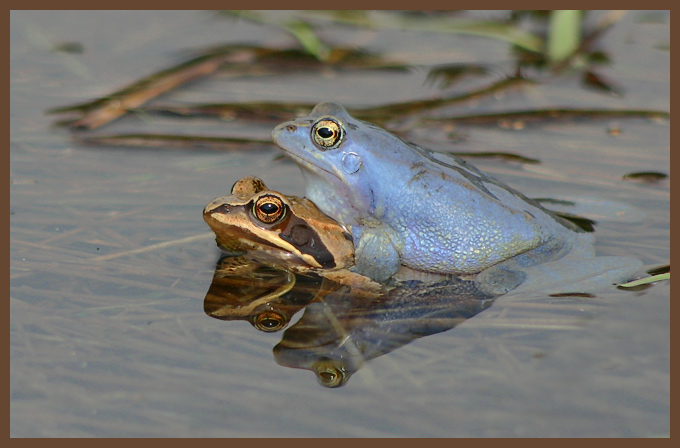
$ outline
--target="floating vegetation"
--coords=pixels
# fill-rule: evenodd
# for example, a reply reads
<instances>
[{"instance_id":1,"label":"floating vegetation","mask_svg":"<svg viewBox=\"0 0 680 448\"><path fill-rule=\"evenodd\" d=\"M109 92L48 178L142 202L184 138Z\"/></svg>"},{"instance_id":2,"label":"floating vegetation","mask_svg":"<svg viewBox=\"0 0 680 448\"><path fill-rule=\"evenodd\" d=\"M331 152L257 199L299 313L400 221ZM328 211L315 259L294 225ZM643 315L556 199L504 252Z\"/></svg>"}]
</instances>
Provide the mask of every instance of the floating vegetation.
<instances>
[{"instance_id":1,"label":"floating vegetation","mask_svg":"<svg viewBox=\"0 0 680 448\"><path fill-rule=\"evenodd\" d=\"M670 280L670 272L666 273L660 274L648 277L618 285L619 288L634 288L651 284L652 283L665 280Z\"/></svg>"},{"instance_id":2,"label":"floating vegetation","mask_svg":"<svg viewBox=\"0 0 680 448\"><path fill-rule=\"evenodd\" d=\"M659 172L646 171L644 172L635 172L626 174L623 176L623 180L628 180L652 184L657 183L670 177L667 174Z\"/></svg>"},{"instance_id":3,"label":"floating vegetation","mask_svg":"<svg viewBox=\"0 0 680 448\"><path fill-rule=\"evenodd\" d=\"M596 297L595 295L590 293L574 292L568 292L566 293L561 293L551 294L548 296L558 298L563 297L567 297L586 298L592 298Z\"/></svg>"},{"instance_id":4,"label":"floating vegetation","mask_svg":"<svg viewBox=\"0 0 680 448\"><path fill-rule=\"evenodd\" d=\"M261 12L247 11L222 11L223 15L244 19L258 24L278 27L290 33L298 39L311 39L306 32L301 35L291 30L291 25L300 22L309 23L326 22L359 28L377 30L389 30L418 31L438 33L453 33L479 36L502 40L529 51L540 52L543 45L543 39L538 35L525 30L515 23L500 21L475 20L463 18L455 18L452 14L430 15L411 14L392 11L353 11L348 14L346 11L297 11L286 15L278 14L274 15ZM300 41L303 46L314 45Z\"/></svg>"},{"instance_id":5,"label":"floating vegetation","mask_svg":"<svg viewBox=\"0 0 680 448\"><path fill-rule=\"evenodd\" d=\"M583 74L582 81L583 85L592 89L599 90L616 95L621 95L623 92L622 88L621 88L612 82L601 75L592 70L586 70Z\"/></svg>"},{"instance_id":6,"label":"floating vegetation","mask_svg":"<svg viewBox=\"0 0 680 448\"><path fill-rule=\"evenodd\" d=\"M670 280L670 265L662 265L648 270L647 272L650 276L618 285L618 289L629 289L636 290L648 288L652 283L660 281Z\"/></svg>"},{"instance_id":7,"label":"floating vegetation","mask_svg":"<svg viewBox=\"0 0 680 448\"><path fill-rule=\"evenodd\" d=\"M84 116L67 123L76 130L96 129L126 114L129 110L139 106L160 95L201 76L205 76L214 72L234 54L229 52L218 52L212 54L204 55L144 78L129 86L96 100L86 103L47 110L48 113L81 112Z\"/></svg>"},{"instance_id":8,"label":"floating vegetation","mask_svg":"<svg viewBox=\"0 0 680 448\"><path fill-rule=\"evenodd\" d=\"M316 104L312 103L251 102L250 102L244 103L227 103L199 104L183 106L179 105L166 105L148 106L137 108L131 111L180 117L185 118L216 117L222 119L237 119L253 121L270 121L281 122L297 115L309 113Z\"/></svg>"},{"instance_id":9,"label":"floating vegetation","mask_svg":"<svg viewBox=\"0 0 680 448\"><path fill-rule=\"evenodd\" d=\"M593 28L584 26L587 11L515 11L505 20L477 20L461 17L462 12L346 11L219 11L218 16L234 20L245 20L262 26L278 28L293 37L292 43L278 49L251 45L217 45L194 52L184 61L150 75L102 97L88 102L51 109L46 113L77 115L55 122L75 132L96 130L130 113L158 114L178 118L201 118L255 122L278 122L310 111L316 102L249 101L234 103L176 104L149 104L155 99L199 79L218 74L224 78L276 76L282 73L333 70L340 72L354 72L364 70L405 71L417 68L396 60L391 60L361 48L350 48L325 41L321 30L329 24L372 30L395 30L476 35L508 42L517 54L516 71L509 75L501 73L498 68L487 64L445 62L423 68L429 71L425 83L445 90L469 78L475 78L476 87L454 94L440 94L430 98L348 109L353 116L389 128L406 119L523 129L527 124L566 120L628 118L669 119L669 112L651 110L571 109L562 107L440 117L430 113L445 107L473 103L479 99L497 96L541 82L540 73L578 75L587 87L621 95L622 89L596 72L596 66L609 63L609 56L601 50L592 48L599 38L625 15L625 11L607 12ZM128 133L120 135L78 136L77 141L101 145L159 147L188 147L192 145L232 148L264 144L262 140L228 136L220 137ZM476 155L466 153L467 157L493 157L536 164L536 160L495 153ZM79 51L76 47L64 44L58 51ZM535 31L527 31L526 21L532 22ZM612 136L621 131L611 130Z\"/></svg>"},{"instance_id":10,"label":"floating vegetation","mask_svg":"<svg viewBox=\"0 0 680 448\"><path fill-rule=\"evenodd\" d=\"M594 232L597 222L591 219L582 216L560 211L555 211L554 213L559 216L573 223L584 231L587 232Z\"/></svg>"},{"instance_id":11,"label":"floating vegetation","mask_svg":"<svg viewBox=\"0 0 680 448\"><path fill-rule=\"evenodd\" d=\"M51 50L53 52L59 52L77 54L81 54L84 52L84 48L82 44L78 42L65 42L54 45Z\"/></svg>"},{"instance_id":12,"label":"floating vegetation","mask_svg":"<svg viewBox=\"0 0 680 448\"><path fill-rule=\"evenodd\" d=\"M130 110L132 112L146 112L185 117L214 117L234 119L242 119L254 121L278 121L289 118L297 114L308 113L317 103L249 102L239 103L203 104L184 106L165 105L142 107ZM364 108L348 108L350 113L360 119L369 121L381 125L394 120L414 115L420 112L492 95L500 91L506 91L532 81L519 78L508 78L465 94L433 99L411 101Z\"/></svg>"},{"instance_id":13,"label":"floating vegetation","mask_svg":"<svg viewBox=\"0 0 680 448\"><path fill-rule=\"evenodd\" d=\"M524 110L482 114L471 114L447 117L426 117L422 120L431 121L453 121L467 124L488 126L506 121L517 121L537 123L547 123L557 120L581 120L625 118L666 119L670 118L670 113L664 111L646 110L589 109L569 108L550 108L544 109Z\"/></svg>"},{"instance_id":14,"label":"floating vegetation","mask_svg":"<svg viewBox=\"0 0 680 448\"><path fill-rule=\"evenodd\" d=\"M504 152L452 152L451 154L455 155L462 158L474 158L495 159L526 164L539 164L540 160L527 157L516 154Z\"/></svg>"},{"instance_id":15,"label":"floating vegetation","mask_svg":"<svg viewBox=\"0 0 680 448\"><path fill-rule=\"evenodd\" d=\"M581 20L583 12L579 10L557 10L550 13L549 22L550 22L546 53L548 59L554 63L563 61L572 56L578 49L580 42L581 34L580 30L581 26Z\"/></svg>"},{"instance_id":16,"label":"floating vegetation","mask_svg":"<svg viewBox=\"0 0 680 448\"><path fill-rule=\"evenodd\" d=\"M235 76L272 74L285 70L307 70L313 67L319 68L321 64L306 53L297 49L287 49L281 50L250 46L231 45L209 48L196 57L138 80L132 84L103 97L89 102L50 109L47 114L80 113L81 117L76 119L59 121L57 125L68 125L74 130L93 130L109 123L131 111L136 110L149 101L159 96L198 78L207 76L228 65L227 71ZM330 54L329 63L356 69L363 68L393 70L406 70L406 65L386 61L369 53L343 48L336 48Z\"/></svg>"},{"instance_id":17,"label":"floating vegetation","mask_svg":"<svg viewBox=\"0 0 680 448\"><path fill-rule=\"evenodd\" d=\"M441 89L446 89L456 82L460 81L465 77L486 75L495 72L491 66L476 64L461 64L447 64L436 66L430 69L427 76L426 84L438 86Z\"/></svg>"},{"instance_id":18,"label":"floating vegetation","mask_svg":"<svg viewBox=\"0 0 680 448\"><path fill-rule=\"evenodd\" d=\"M648 269L647 272L648 274L653 276L662 274L670 272L670 266L669 264L665 264L659 266Z\"/></svg>"},{"instance_id":19,"label":"floating vegetation","mask_svg":"<svg viewBox=\"0 0 680 448\"><path fill-rule=\"evenodd\" d=\"M369 108L358 109L353 109L354 115L359 119L371 121L382 126L386 122L402 116L410 116L417 113L455 104L479 99L479 98L493 95L500 92L506 92L534 82L521 77L512 76L493 83L487 86L463 94L450 97L437 98L424 100L418 100L391 104Z\"/></svg>"},{"instance_id":20,"label":"floating vegetation","mask_svg":"<svg viewBox=\"0 0 680 448\"><path fill-rule=\"evenodd\" d=\"M180 148L205 147L235 149L239 148L257 146L271 146L271 141L262 139L227 137L216 137L162 134L120 134L118 135L84 136L76 136L76 140L83 143L112 146Z\"/></svg>"}]
</instances>

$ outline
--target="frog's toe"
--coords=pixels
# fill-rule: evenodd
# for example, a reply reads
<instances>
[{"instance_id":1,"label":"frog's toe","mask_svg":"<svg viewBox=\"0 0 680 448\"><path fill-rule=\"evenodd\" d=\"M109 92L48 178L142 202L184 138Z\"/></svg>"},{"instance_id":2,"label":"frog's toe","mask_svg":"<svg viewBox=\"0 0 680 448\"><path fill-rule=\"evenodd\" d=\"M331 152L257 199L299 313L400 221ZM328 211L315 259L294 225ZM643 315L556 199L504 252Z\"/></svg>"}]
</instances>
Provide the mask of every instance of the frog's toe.
<instances>
[{"instance_id":1,"label":"frog's toe","mask_svg":"<svg viewBox=\"0 0 680 448\"><path fill-rule=\"evenodd\" d=\"M514 294L520 294L524 296L535 294L596 293L619 283L627 281L642 268L642 263L638 259L630 257L606 256L597 256L592 258L577 260L559 260L541 265L533 266L526 269L527 277L524 283L510 293Z\"/></svg>"},{"instance_id":2,"label":"frog's toe","mask_svg":"<svg viewBox=\"0 0 680 448\"><path fill-rule=\"evenodd\" d=\"M474 281L476 287L485 293L495 296L504 294L515 289L525 281L527 276L525 272L511 269L501 266L495 266L484 271L477 275Z\"/></svg>"}]
</instances>

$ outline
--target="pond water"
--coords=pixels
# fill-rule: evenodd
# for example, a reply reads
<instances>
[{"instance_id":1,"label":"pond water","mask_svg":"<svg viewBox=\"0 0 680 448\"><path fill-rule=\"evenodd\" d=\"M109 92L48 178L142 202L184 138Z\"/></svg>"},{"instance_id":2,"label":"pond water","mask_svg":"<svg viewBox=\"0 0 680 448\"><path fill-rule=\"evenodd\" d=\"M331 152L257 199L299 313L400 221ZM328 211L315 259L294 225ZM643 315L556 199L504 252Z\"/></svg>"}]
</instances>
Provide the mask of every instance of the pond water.
<instances>
[{"instance_id":1,"label":"pond water","mask_svg":"<svg viewBox=\"0 0 680 448\"><path fill-rule=\"evenodd\" d=\"M233 183L245 175L257 175L275 190L303 197L305 186L296 165L282 160L272 143L223 150L195 145L167 149L104 145L77 141L69 130L52 126L58 117L45 114L46 109L91 100L186 59L189 50L215 45L248 43L266 46L294 46L294 40L280 30L203 12L12 11L10 17L10 387L11 435L17 437L70 436L319 436L342 437L585 436L670 436L670 282L660 282L638 292L609 288L588 297L502 296L487 308L470 311L467 320L446 331L420 337L364 362L343 387L325 389L308 370L288 367L281 352L283 332L258 332L248 322L213 319L205 302L220 254L200 212L211 199L228 194ZM444 151L512 153L540 161L537 165L493 158L472 159L475 165L531 197L571 197L597 204L624 204L633 211L617 216L617 207L593 205L597 255L637 257L647 268L670 262L670 181L639 182L623 178L633 172L670 173L670 124L664 119L611 117L528 122L513 126L401 121L390 124L414 142ZM501 40L447 33L354 30L336 25L324 28L323 38L352 47L361 47L415 67L405 71L295 70L245 76L218 74L183 87L156 100L156 104L263 101L318 102L332 99L351 107L367 107L441 96L440 88L427 81L427 67L444 63L491 64L496 81L515 70L509 45ZM670 13L637 12L630 12L598 41L612 61L598 70L620 90L618 96L584 87L574 72L542 77L538 83L436 110L434 117L546 108L602 108L670 111ZM81 136L139 132L267 139L278 121L193 119L138 113ZM475 78L449 88L455 93L480 87ZM76 51L53 51L58 44L80 43ZM504 12L485 12L476 17L503 17ZM297 313L288 328L301 319Z\"/></svg>"}]
</instances>

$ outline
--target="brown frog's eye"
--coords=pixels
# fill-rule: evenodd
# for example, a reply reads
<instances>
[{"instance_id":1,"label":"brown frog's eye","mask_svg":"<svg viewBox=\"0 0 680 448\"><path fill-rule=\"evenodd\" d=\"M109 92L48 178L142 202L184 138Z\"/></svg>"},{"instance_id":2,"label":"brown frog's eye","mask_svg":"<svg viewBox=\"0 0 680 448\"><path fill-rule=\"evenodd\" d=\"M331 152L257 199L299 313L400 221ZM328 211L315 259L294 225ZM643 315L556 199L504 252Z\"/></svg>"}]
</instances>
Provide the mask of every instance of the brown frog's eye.
<instances>
[{"instance_id":1,"label":"brown frog's eye","mask_svg":"<svg viewBox=\"0 0 680 448\"><path fill-rule=\"evenodd\" d=\"M330 119L323 119L315 123L312 129L312 140L322 149L334 149L341 143L344 137L344 130L340 124L334 120Z\"/></svg>"},{"instance_id":2,"label":"brown frog's eye","mask_svg":"<svg viewBox=\"0 0 680 448\"><path fill-rule=\"evenodd\" d=\"M282 315L278 313L271 311L267 311L269 312L264 312L256 316L252 324L259 330L265 332L275 332L280 330L284 328L288 323L288 319Z\"/></svg>"},{"instance_id":3,"label":"brown frog's eye","mask_svg":"<svg viewBox=\"0 0 680 448\"><path fill-rule=\"evenodd\" d=\"M272 224L284 218L286 214L286 206L280 198L273 195L263 195L254 202L253 207L253 214L259 221L265 224Z\"/></svg>"}]
</instances>

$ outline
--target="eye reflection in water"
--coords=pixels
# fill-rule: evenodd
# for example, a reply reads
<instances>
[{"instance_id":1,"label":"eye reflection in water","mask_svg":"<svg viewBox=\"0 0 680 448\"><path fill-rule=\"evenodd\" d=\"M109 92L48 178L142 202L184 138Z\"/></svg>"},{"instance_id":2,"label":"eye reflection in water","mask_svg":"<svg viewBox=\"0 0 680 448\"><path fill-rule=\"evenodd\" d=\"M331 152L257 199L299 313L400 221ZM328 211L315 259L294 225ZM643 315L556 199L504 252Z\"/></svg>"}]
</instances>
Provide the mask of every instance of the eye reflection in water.
<instances>
[{"instance_id":1,"label":"eye reflection in water","mask_svg":"<svg viewBox=\"0 0 680 448\"><path fill-rule=\"evenodd\" d=\"M263 312L257 315L252 323L254 327L261 331L266 332L276 332L286 327L288 323L289 319L287 316L272 311L270 312Z\"/></svg>"},{"instance_id":2,"label":"eye reflection in water","mask_svg":"<svg viewBox=\"0 0 680 448\"><path fill-rule=\"evenodd\" d=\"M293 273L283 267L270 264L265 265L244 257L225 256L218 261L213 280L204 302L204 312L214 318L222 320L247 320L259 331L274 332L285 330L280 341L273 349L276 362L283 366L313 371L321 385L330 388L341 387L369 360L391 352L416 339L448 330L489 307L495 298L480 291L471 282L454 279L431 283L407 282L387 287L381 291L368 294L317 275ZM293 326L287 328L293 316L302 310L303 314Z\"/></svg>"}]
</instances>

